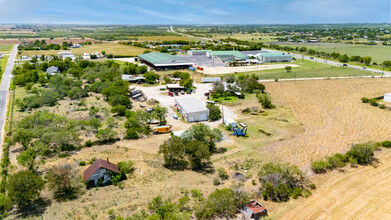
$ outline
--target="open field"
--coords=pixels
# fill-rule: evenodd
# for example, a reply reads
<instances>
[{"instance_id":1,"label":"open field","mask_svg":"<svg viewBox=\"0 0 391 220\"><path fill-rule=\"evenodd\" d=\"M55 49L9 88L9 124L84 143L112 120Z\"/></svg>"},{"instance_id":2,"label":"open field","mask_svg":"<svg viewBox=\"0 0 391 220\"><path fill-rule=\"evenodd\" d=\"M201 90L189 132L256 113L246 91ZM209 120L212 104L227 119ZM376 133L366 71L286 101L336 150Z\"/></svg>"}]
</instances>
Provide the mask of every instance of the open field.
<instances>
[{"instance_id":1,"label":"open field","mask_svg":"<svg viewBox=\"0 0 391 220\"><path fill-rule=\"evenodd\" d=\"M212 39L217 40L229 38L232 38L240 40L245 40L251 42L261 42L265 43L268 42L272 42L276 41L275 36L272 36L258 33L254 34L242 34L237 33L233 34L213 34L213 35Z\"/></svg>"},{"instance_id":2,"label":"open field","mask_svg":"<svg viewBox=\"0 0 391 220\"><path fill-rule=\"evenodd\" d=\"M381 79L361 79L339 80L311 81L269 83L265 83L267 89L276 103L290 107L293 111L296 118L304 127L305 131L291 139L272 144L266 147L279 158L283 160L300 166L309 170L310 162L338 152L343 153L347 151L352 143L361 143L369 141L380 141L390 138L391 120L390 116L391 112L367 105L361 103L361 97L378 97L390 92L391 79L385 78Z\"/></svg>"},{"instance_id":3,"label":"open field","mask_svg":"<svg viewBox=\"0 0 391 220\"><path fill-rule=\"evenodd\" d=\"M275 69L283 69L287 66L295 67L299 67L299 65L295 64L286 63L282 64L281 63L277 64L266 64L249 66L229 67L204 67L204 71L201 72L207 74L211 75L228 74L242 72L249 72L266 70Z\"/></svg>"},{"instance_id":4,"label":"open field","mask_svg":"<svg viewBox=\"0 0 391 220\"><path fill-rule=\"evenodd\" d=\"M295 43L279 42L275 44L286 45L302 47L306 47L309 49L313 49L317 51L330 53L334 52L342 54L346 54L349 56L368 56L372 57L372 62L382 63L385 60L390 60L391 54L391 47L389 46L376 45L344 44L322 43Z\"/></svg>"},{"instance_id":5,"label":"open field","mask_svg":"<svg viewBox=\"0 0 391 220\"><path fill-rule=\"evenodd\" d=\"M0 44L0 53L7 53L11 51L13 46L12 44Z\"/></svg>"},{"instance_id":6,"label":"open field","mask_svg":"<svg viewBox=\"0 0 391 220\"><path fill-rule=\"evenodd\" d=\"M146 49L137 47L119 44L113 43L104 43L100 44L96 44L83 46L79 48L71 48L70 50L73 54L80 55L84 52L90 53L94 53L96 52L101 53L101 51L105 51L107 55L108 54L128 56L136 56L143 53ZM28 51L22 51L22 55L30 56L37 55L57 55L59 51L60 52L65 50L32 50Z\"/></svg>"},{"instance_id":7,"label":"open field","mask_svg":"<svg viewBox=\"0 0 391 220\"><path fill-rule=\"evenodd\" d=\"M391 192L389 171L391 168L391 151L387 149L380 152L376 152L375 156L380 160L373 166L369 166L349 169L344 172L335 171L332 173L321 176L317 182L319 182L318 189L309 198L305 199L301 198L291 203L289 209L280 219L390 219L391 215L389 211L391 204Z\"/></svg>"},{"instance_id":8,"label":"open field","mask_svg":"<svg viewBox=\"0 0 391 220\"><path fill-rule=\"evenodd\" d=\"M255 74L261 79L275 79L298 78L305 78L322 77L326 77L359 76L378 75L367 71L352 69L353 68L337 67L331 66L326 64L318 63L312 61L302 60L297 60L292 63L292 71L288 72L283 68L277 69L262 70L256 71L244 72L244 74ZM299 67L294 67L295 64Z\"/></svg>"},{"instance_id":9,"label":"open field","mask_svg":"<svg viewBox=\"0 0 391 220\"><path fill-rule=\"evenodd\" d=\"M190 41L195 39L183 36L133 36L129 36L130 39L135 38L137 38L139 42L140 41L166 41L179 40Z\"/></svg>"}]
</instances>

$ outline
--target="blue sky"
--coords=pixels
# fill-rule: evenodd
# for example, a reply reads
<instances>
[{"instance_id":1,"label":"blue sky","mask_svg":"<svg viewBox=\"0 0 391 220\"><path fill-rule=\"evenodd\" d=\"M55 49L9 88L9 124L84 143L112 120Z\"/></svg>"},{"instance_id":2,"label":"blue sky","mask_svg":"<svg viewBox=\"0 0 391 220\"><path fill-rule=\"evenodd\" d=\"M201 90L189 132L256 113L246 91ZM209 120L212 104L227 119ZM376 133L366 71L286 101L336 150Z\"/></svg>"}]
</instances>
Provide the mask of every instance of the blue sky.
<instances>
[{"instance_id":1,"label":"blue sky","mask_svg":"<svg viewBox=\"0 0 391 220\"><path fill-rule=\"evenodd\" d=\"M29 0L0 0L0 23L34 23L57 24L269 24L346 23L390 23L390 0L137 0Z\"/></svg>"}]
</instances>

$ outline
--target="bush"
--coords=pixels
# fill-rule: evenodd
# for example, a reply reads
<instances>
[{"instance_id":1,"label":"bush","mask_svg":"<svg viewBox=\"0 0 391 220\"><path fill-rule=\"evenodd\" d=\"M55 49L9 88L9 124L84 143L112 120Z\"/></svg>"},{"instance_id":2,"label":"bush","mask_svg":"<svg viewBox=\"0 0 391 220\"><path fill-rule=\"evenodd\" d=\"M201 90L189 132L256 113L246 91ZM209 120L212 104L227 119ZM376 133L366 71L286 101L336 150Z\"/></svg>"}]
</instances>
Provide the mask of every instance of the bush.
<instances>
[{"instance_id":1,"label":"bush","mask_svg":"<svg viewBox=\"0 0 391 220\"><path fill-rule=\"evenodd\" d=\"M373 106L377 107L379 105L376 99L372 98L373 99L369 99L369 103L372 107Z\"/></svg>"},{"instance_id":2,"label":"bush","mask_svg":"<svg viewBox=\"0 0 391 220\"><path fill-rule=\"evenodd\" d=\"M133 162L130 160L128 161L122 161L117 163L119 164L117 164L119 169L121 173L128 174L132 173L134 170L133 166Z\"/></svg>"},{"instance_id":3,"label":"bush","mask_svg":"<svg viewBox=\"0 0 391 220\"><path fill-rule=\"evenodd\" d=\"M216 176L213 180L213 184L216 186L220 185L221 183L219 178L217 177Z\"/></svg>"},{"instance_id":4,"label":"bush","mask_svg":"<svg viewBox=\"0 0 391 220\"><path fill-rule=\"evenodd\" d=\"M312 168L313 172L318 174L322 173L326 173L328 168L332 167L330 166L332 165L328 162L322 161L313 161L311 165L311 170Z\"/></svg>"},{"instance_id":5,"label":"bush","mask_svg":"<svg viewBox=\"0 0 391 220\"><path fill-rule=\"evenodd\" d=\"M381 109L385 109L387 107L383 104L380 104L379 107Z\"/></svg>"},{"instance_id":6,"label":"bush","mask_svg":"<svg viewBox=\"0 0 391 220\"><path fill-rule=\"evenodd\" d=\"M217 170L218 172L219 177L223 180L227 180L229 177L225 169L224 168L220 168Z\"/></svg>"},{"instance_id":7,"label":"bush","mask_svg":"<svg viewBox=\"0 0 391 220\"><path fill-rule=\"evenodd\" d=\"M86 164L86 162L84 161L80 161L79 164L81 166L85 166Z\"/></svg>"},{"instance_id":8,"label":"bush","mask_svg":"<svg viewBox=\"0 0 391 220\"><path fill-rule=\"evenodd\" d=\"M365 97L364 97L362 98L361 99L362 103L368 103L369 101L369 99Z\"/></svg>"},{"instance_id":9,"label":"bush","mask_svg":"<svg viewBox=\"0 0 391 220\"><path fill-rule=\"evenodd\" d=\"M335 154L334 156L328 157L327 162L330 164L331 168L341 168L345 166L346 166L346 161L347 163L348 159L345 155L339 154Z\"/></svg>"},{"instance_id":10,"label":"bush","mask_svg":"<svg viewBox=\"0 0 391 220\"><path fill-rule=\"evenodd\" d=\"M381 146L385 147L386 148L391 148L391 141L383 141L382 143L381 141Z\"/></svg>"},{"instance_id":11,"label":"bush","mask_svg":"<svg viewBox=\"0 0 391 220\"><path fill-rule=\"evenodd\" d=\"M276 107L272 104L270 97L266 94L261 94L258 98L259 101L265 109L272 109Z\"/></svg>"},{"instance_id":12,"label":"bush","mask_svg":"<svg viewBox=\"0 0 391 220\"><path fill-rule=\"evenodd\" d=\"M130 128L128 129L127 129L125 137L125 139L135 139L139 138L139 135L138 134L134 129Z\"/></svg>"},{"instance_id":13,"label":"bush","mask_svg":"<svg viewBox=\"0 0 391 220\"><path fill-rule=\"evenodd\" d=\"M352 147L351 150L348 151L346 155L350 158L357 160L357 163L360 164L368 164L372 162L374 157L374 152L375 148L374 144L368 143L364 143L366 144L357 144Z\"/></svg>"},{"instance_id":14,"label":"bush","mask_svg":"<svg viewBox=\"0 0 391 220\"><path fill-rule=\"evenodd\" d=\"M211 121L216 121L220 119L221 117L222 112L221 111L219 107L219 106L212 104L208 104L207 107L209 110L209 119L213 120Z\"/></svg>"}]
</instances>

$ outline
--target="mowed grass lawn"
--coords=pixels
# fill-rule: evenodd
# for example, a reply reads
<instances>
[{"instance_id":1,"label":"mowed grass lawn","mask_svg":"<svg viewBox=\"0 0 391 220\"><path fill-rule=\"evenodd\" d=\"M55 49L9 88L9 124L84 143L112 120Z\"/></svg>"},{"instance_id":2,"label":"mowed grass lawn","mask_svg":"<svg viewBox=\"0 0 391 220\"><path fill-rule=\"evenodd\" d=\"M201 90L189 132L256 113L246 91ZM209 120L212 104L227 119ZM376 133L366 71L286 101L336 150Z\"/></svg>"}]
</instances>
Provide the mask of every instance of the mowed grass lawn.
<instances>
[{"instance_id":1,"label":"mowed grass lawn","mask_svg":"<svg viewBox=\"0 0 391 220\"><path fill-rule=\"evenodd\" d=\"M379 75L367 71L359 70L354 69L346 67L335 67L330 65L308 61L296 60L292 64L300 65L300 67L293 67L291 71L287 72L284 68L265 70L247 72L239 73L240 74L255 74L261 79L276 79L299 78L303 78L326 77L339 77L358 76Z\"/></svg>"},{"instance_id":2,"label":"mowed grass lawn","mask_svg":"<svg viewBox=\"0 0 391 220\"><path fill-rule=\"evenodd\" d=\"M0 44L0 52L2 53L6 52L10 52L13 46L12 44Z\"/></svg>"},{"instance_id":3,"label":"mowed grass lawn","mask_svg":"<svg viewBox=\"0 0 391 220\"><path fill-rule=\"evenodd\" d=\"M101 44L96 44L83 46L79 48L71 48L70 50L73 54L78 55L80 55L85 52L88 53L93 53L97 52L100 53L104 51L108 54L127 56L136 56L143 53L146 49L137 47L119 44L113 43L103 43ZM60 52L65 50L33 50L29 51L22 51L22 55L30 56L37 55L57 55L59 51Z\"/></svg>"}]
</instances>

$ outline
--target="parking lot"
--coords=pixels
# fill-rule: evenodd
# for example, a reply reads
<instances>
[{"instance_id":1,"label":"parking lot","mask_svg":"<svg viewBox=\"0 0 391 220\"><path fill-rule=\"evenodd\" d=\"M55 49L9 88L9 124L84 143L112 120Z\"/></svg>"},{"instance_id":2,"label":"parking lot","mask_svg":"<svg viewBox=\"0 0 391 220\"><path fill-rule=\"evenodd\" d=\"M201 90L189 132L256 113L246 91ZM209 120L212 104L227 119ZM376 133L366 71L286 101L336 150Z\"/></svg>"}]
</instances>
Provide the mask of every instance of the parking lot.
<instances>
[{"instance_id":1,"label":"parking lot","mask_svg":"<svg viewBox=\"0 0 391 220\"><path fill-rule=\"evenodd\" d=\"M226 65L219 59L215 59L209 58L205 55L195 55L191 56L187 55L179 55L177 56L183 57L196 64L196 66L205 67L225 67Z\"/></svg>"},{"instance_id":2,"label":"parking lot","mask_svg":"<svg viewBox=\"0 0 391 220\"><path fill-rule=\"evenodd\" d=\"M167 118L168 124L173 125L173 131L183 130L188 128L193 124L185 123L180 120L174 119L173 116L175 113L172 108L175 104L175 99L178 98L194 97L204 103L207 101L207 98L203 95L207 92L212 89L212 84L193 84L196 88L196 92L191 94L183 94L185 95L177 94L179 95L174 97L168 96L168 90L161 91L161 88L166 88L166 86L164 85L152 87L133 86L142 91L148 99L152 98L158 100L160 103L160 105L168 109L168 116ZM237 118L233 111L228 108L229 107L224 106L224 116L227 118ZM221 122L222 124L222 119L214 122L204 122L212 127L217 127ZM141 104L141 102L134 102L135 106L137 103Z\"/></svg>"}]
</instances>

